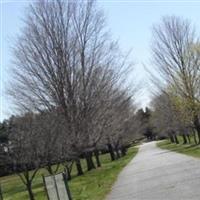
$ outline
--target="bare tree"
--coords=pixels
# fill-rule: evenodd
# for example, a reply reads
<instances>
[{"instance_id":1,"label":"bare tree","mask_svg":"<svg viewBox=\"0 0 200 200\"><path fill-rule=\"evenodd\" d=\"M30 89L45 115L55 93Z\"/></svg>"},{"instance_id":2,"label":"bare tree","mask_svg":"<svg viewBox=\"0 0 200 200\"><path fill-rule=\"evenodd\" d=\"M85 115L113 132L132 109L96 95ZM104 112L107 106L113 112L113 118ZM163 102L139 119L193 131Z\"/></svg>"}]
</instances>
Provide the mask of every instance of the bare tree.
<instances>
[{"instance_id":1,"label":"bare tree","mask_svg":"<svg viewBox=\"0 0 200 200\"><path fill-rule=\"evenodd\" d=\"M29 110L33 112L52 112L56 110L64 117L65 125L63 128L66 135L63 135L64 141L68 140L67 144L69 144L75 160L79 175L83 174L79 158L84 155L88 162L88 169L94 168L92 158L92 152L96 147L102 136L108 120L107 109L112 106L111 96L116 93L116 88L121 86L123 76L132 65L128 62L127 57L120 52L117 42L111 40L106 28L103 12L97 8L95 1L72 1L40 1L30 6L28 15L25 21L25 26L14 48L14 63L12 87L10 94L14 97L15 103L21 109Z\"/></svg>"},{"instance_id":2,"label":"bare tree","mask_svg":"<svg viewBox=\"0 0 200 200\"><path fill-rule=\"evenodd\" d=\"M183 106L184 102L179 98L171 93L169 91L167 95L167 93L163 93L157 96L153 99L152 104L154 110L153 114L152 121L157 130L158 133L162 136L169 136L169 137L172 143L173 142L179 143L177 136L177 135L181 135L183 138L184 144L191 141L190 140L189 134L189 130L191 130L192 126L192 114L187 111L188 110L183 110ZM188 139L189 141L187 141L187 137Z\"/></svg>"},{"instance_id":3,"label":"bare tree","mask_svg":"<svg viewBox=\"0 0 200 200\"><path fill-rule=\"evenodd\" d=\"M160 76L159 82L161 83L156 85L162 85L165 92L167 92L166 88L168 83L175 93L186 101L187 101L187 106L190 111L192 111L193 119L193 123L198 133L199 139L200 142L200 122L199 118L200 92L200 63L199 48L197 48L199 45L198 39L193 28L188 20L184 20L178 17L173 16L171 17L164 17L162 21L159 25L155 26L153 30L153 36L154 38L152 47L153 53L154 62L157 67L158 76Z\"/></svg>"},{"instance_id":4,"label":"bare tree","mask_svg":"<svg viewBox=\"0 0 200 200\"><path fill-rule=\"evenodd\" d=\"M32 184L41 164L41 145L39 141L41 139L38 133L37 128L38 127L34 119L34 115L32 114L26 114L25 116L21 117L15 117L13 123L12 127L9 134L9 140L11 144L10 143L8 154L9 152L10 161L14 168L14 172L19 176L23 183L26 187L29 195L29 200L35 200L34 195L32 189Z\"/></svg>"},{"instance_id":5,"label":"bare tree","mask_svg":"<svg viewBox=\"0 0 200 200\"><path fill-rule=\"evenodd\" d=\"M178 141L175 123L176 123L174 108L171 101L169 97L170 96L165 93L164 93L154 97L154 99L152 101L152 106L154 110L152 118L152 122L156 128L156 130L159 134L161 137L166 136L168 136L172 142L180 143Z\"/></svg>"}]
</instances>

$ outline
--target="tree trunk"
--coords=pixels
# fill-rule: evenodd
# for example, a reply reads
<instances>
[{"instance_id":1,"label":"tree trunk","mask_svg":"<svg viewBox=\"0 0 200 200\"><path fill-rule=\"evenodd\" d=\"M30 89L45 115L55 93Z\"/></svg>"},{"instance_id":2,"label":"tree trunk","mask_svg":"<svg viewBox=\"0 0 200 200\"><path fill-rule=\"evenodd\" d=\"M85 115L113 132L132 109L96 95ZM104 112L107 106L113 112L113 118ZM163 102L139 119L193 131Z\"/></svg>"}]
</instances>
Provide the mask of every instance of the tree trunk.
<instances>
[{"instance_id":1,"label":"tree trunk","mask_svg":"<svg viewBox=\"0 0 200 200\"><path fill-rule=\"evenodd\" d=\"M87 155L85 155L85 157L87 165L87 169L88 171L92 170L92 168L90 164L89 156Z\"/></svg>"},{"instance_id":2,"label":"tree trunk","mask_svg":"<svg viewBox=\"0 0 200 200\"><path fill-rule=\"evenodd\" d=\"M116 160L115 159L115 156L112 145L110 144L111 143L107 144L110 155L112 161Z\"/></svg>"},{"instance_id":3,"label":"tree trunk","mask_svg":"<svg viewBox=\"0 0 200 200\"><path fill-rule=\"evenodd\" d=\"M89 155L91 156L89 156L90 164L91 168L94 169L96 168L94 163L93 159L92 155L93 156L92 152L91 151Z\"/></svg>"},{"instance_id":4,"label":"tree trunk","mask_svg":"<svg viewBox=\"0 0 200 200\"><path fill-rule=\"evenodd\" d=\"M95 157L97 165L97 167L101 167L101 165L99 157L99 151L96 149L94 152Z\"/></svg>"},{"instance_id":5,"label":"tree trunk","mask_svg":"<svg viewBox=\"0 0 200 200\"><path fill-rule=\"evenodd\" d=\"M69 167L67 166L65 166L67 178L67 180L71 180L71 172Z\"/></svg>"},{"instance_id":6,"label":"tree trunk","mask_svg":"<svg viewBox=\"0 0 200 200\"><path fill-rule=\"evenodd\" d=\"M190 135L188 133L187 136L189 144L191 144Z\"/></svg>"},{"instance_id":7,"label":"tree trunk","mask_svg":"<svg viewBox=\"0 0 200 200\"><path fill-rule=\"evenodd\" d=\"M169 136L171 143L175 143L175 142L174 138L172 134L169 134Z\"/></svg>"},{"instance_id":8,"label":"tree trunk","mask_svg":"<svg viewBox=\"0 0 200 200\"><path fill-rule=\"evenodd\" d=\"M125 156L127 151L126 147L122 146L121 148L121 152L122 156Z\"/></svg>"},{"instance_id":9,"label":"tree trunk","mask_svg":"<svg viewBox=\"0 0 200 200\"><path fill-rule=\"evenodd\" d=\"M50 175L53 175L54 174L52 168L52 166L48 164L46 167L47 170Z\"/></svg>"},{"instance_id":10,"label":"tree trunk","mask_svg":"<svg viewBox=\"0 0 200 200\"><path fill-rule=\"evenodd\" d=\"M197 129L198 138L198 142L200 145L200 124L198 115L195 115L194 120L194 124L196 131Z\"/></svg>"},{"instance_id":11,"label":"tree trunk","mask_svg":"<svg viewBox=\"0 0 200 200\"><path fill-rule=\"evenodd\" d=\"M118 160L120 157L120 153L118 147L115 147L116 157Z\"/></svg>"},{"instance_id":12,"label":"tree trunk","mask_svg":"<svg viewBox=\"0 0 200 200\"><path fill-rule=\"evenodd\" d=\"M91 156L92 156L90 152L86 152L85 155L85 157L87 165L87 170L89 171L93 169L94 169L94 164L91 158Z\"/></svg>"},{"instance_id":13,"label":"tree trunk","mask_svg":"<svg viewBox=\"0 0 200 200\"><path fill-rule=\"evenodd\" d=\"M83 175L83 172L81 164L79 159L76 160L77 176Z\"/></svg>"},{"instance_id":14,"label":"tree trunk","mask_svg":"<svg viewBox=\"0 0 200 200\"><path fill-rule=\"evenodd\" d=\"M177 135L174 135L175 143L178 144L179 144L179 141Z\"/></svg>"},{"instance_id":15,"label":"tree trunk","mask_svg":"<svg viewBox=\"0 0 200 200\"><path fill-rule=\"evenodd\" d=\"M64 169L66 176L67 180L71 180L72 176L71 178L71 173L74 162L75 161L68 161L70 162L66 161L64 164Z\"/></svg>"},{"instance_id":16,"label":"tree trunk","mask_svg":"<svg viewBox=\"0 0 200 200\"><path fill-rule=\"evenodd\" d=\"M185 135L185 134L182 135L183 139L183 144L187 144L187 139Z\"/></svg>"},{"instance_id":17,"label":"tree trunk","mask_svg":"<svg viewBox=\"0 0 200 200\"><path fill-rule=\"evenodd\" d=\"M94 163L92 159L92 153L90 152L86 152L85 155L86 160L87 164L87 170L89 171L93 169L95 169L95 167Z\"/></svg>"},{"instance_id":18,"label":"tree trunk","mask_svg":"<svg viewBox=\"0 0 200 200\"><path fill-rule=\"evenodd\" d=\"M32 183L30 182L29 181L26 185L29 196L29 200L35 200L34 195L32 189Z\"/></svg>"},{"instance_id":19,"label":"tree trunk","mask_svg":"<svg viewBox=\"0 0 200 200\"><path fill-rule=\"evenodd\" d=\"M171 143L175 143L175 141L173 135L171 135L169 136Z\"/></svg>"},{"instance_id":20,"label":"tree trunk","mask_svg":"<svg viewBox=\"0 0 200 200\"><path fill-rule=\"evenodd\" d=\"M21 172L17 173L17 174L20 178L24 185L25 185L28 192L29 198L29 200L35 200L34 195L32 189L32 185L33 179L34 179L36 174L38 171L38 169L32 170L32 175L30 175L30 173L29 168L25 168L27 169L23 171L25 172L19 173Z\"/></svg>"},{"instance_id":21,"label":"tree trunk","mask_svg":"<svg viewBox=\"0 0 200 200\"><path fill-rule=\"evenodd\" d=\"M193 135L195 144L198 144L196 136L195 130L193 130Z\"/></svg>"}]
</instances>

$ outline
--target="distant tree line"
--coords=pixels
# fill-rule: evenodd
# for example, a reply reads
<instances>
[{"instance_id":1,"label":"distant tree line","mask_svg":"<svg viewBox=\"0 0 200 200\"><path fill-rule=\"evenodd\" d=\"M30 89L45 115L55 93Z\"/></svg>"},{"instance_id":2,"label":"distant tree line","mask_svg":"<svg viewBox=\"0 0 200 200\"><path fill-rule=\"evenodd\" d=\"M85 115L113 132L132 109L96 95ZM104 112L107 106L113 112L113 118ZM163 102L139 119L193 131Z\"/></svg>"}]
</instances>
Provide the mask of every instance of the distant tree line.
<instances>
[{"instance_id":1,"label":"distant tree line","mask_svg":"<svg viewBox=\"0 0 200 200\"><path fill-rule=\"evenodd\" d=\"M153 123L152 124L153 110L147 107L145 109L141 109L137 110L135 117L135 122L137 126L137 128L135 130L137 131L138 135L140 135L146 138L147 141L152 141L158 139L157 136L158 136L156 130L156 129Z\"/></svg>"}]
</instances>

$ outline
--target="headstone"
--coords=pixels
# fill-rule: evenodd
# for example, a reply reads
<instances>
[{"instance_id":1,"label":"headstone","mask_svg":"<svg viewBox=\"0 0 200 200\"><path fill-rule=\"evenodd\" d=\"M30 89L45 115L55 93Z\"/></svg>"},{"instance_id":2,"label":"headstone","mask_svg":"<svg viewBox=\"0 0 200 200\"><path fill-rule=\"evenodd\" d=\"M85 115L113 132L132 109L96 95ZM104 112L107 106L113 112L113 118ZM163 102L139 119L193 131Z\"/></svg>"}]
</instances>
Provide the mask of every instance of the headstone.
<instances>
[{"instance_id":1,"label":"headstone","mask_svg":"<svg viewBox=\"0 0 200 200\"><path fill-rule=\"evenodd\" d=\"M60 200L69 200L69 199L66 187L65 182L63 175L64 174L57 174L55 177L56 182L59 196L60 198Z\"/></svg>"},{"instance_id":2,"label":"headstone","mask_svg":"<svg viewBox=\"0 0 200 200\"><path fill-rule=\"evenodd\" d=\"M56 183L54 179L54 176L47 176L49 177L45 177L45 182L47 194L49 198L49 200L60 200L58 195L57 192L56 187Z\"/></svg>"},{"instance_id":3,"label":"headstone","mask_svg":"<svg viewBox=\"0 0 200 200\"><path fill-rule=\"evenodd\" d=\"M69 189L67 184L66 179L63 173L59 173L61 174L52 175L52 176L43 177L46 190L47 194L49 200L71 200L71 197Z\"/></svg>"}]
</instances>

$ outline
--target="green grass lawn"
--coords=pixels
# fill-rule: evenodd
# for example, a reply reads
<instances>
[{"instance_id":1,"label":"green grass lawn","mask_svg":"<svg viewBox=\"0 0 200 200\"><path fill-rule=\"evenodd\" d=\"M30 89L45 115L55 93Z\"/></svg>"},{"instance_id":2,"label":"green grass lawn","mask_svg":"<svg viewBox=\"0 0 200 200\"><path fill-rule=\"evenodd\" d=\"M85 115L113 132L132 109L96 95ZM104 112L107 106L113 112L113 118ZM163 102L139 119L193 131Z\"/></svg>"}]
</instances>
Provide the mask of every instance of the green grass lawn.
<instances>
[{"instance_id":1,"label":"green grass lawn","mask_svg":"<svg viewBox=\"0 0 200 200\"><path fill-rule=\"evenodd\" d=\"M138 149L135 147L131 147L128 151L127 155L120 159L112 162L110 160L109 154L102 155L100 158L101 159L102 167L85 173L83 176L75 177L76 171L75 166L73 167L72 174L74 177L69 183L69 187L71 191L73 200L100 200L104 199L106 195L110 190L112 185L115 181L119 173L122 169L136 154ZM12 176L1 177L0 180L3 192L4 200L28 200L28 196L24 186L18 176L14 175L10 175ZM47 176L48 172L44 169L41 169L34 180L33 185L33 191L35 195L35 200L47 200L44 190L42 178L42 174ZM81 160L84 171L86 171L86 164L84 160ZM60 171L63 170L61 166Z\"/></svg>"},{"instance_id":2,"label":"green grass lawn","mask_svg":"<svg viewBox=\"0 0 200 200\"><path fill-rule=\"evenodd\" d=\"M172 143L168 140L163 140L165 141L159 142L158 141L157 146L163 149L166 149L178 152L178 153L182 153L187 155L195 157L200 158L200 145L195 145L194 141L192 140L191 139L191 144L183 144L182 136L181 138L180 136L178 137L180 144L176 144Z\"/></svg>"}]
</instances>

